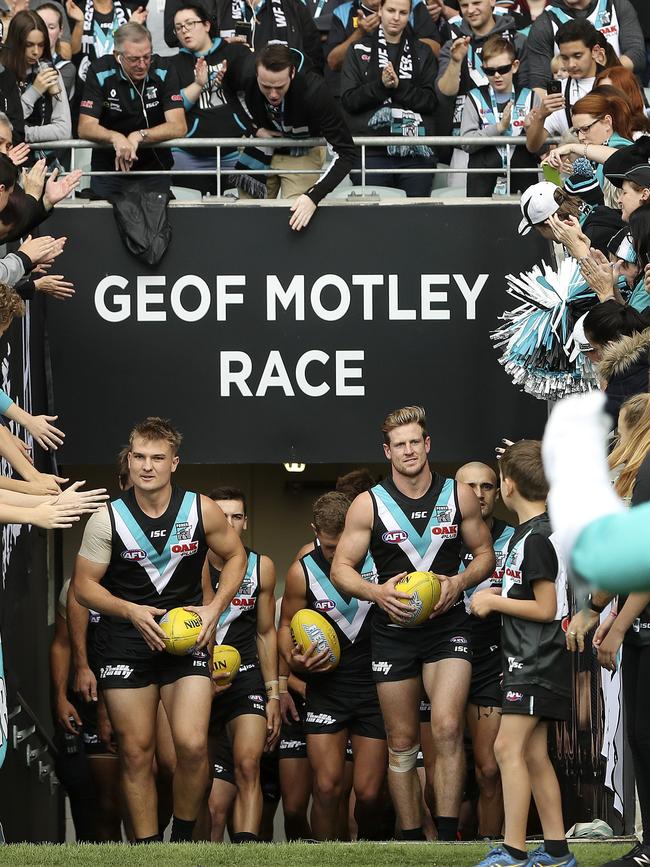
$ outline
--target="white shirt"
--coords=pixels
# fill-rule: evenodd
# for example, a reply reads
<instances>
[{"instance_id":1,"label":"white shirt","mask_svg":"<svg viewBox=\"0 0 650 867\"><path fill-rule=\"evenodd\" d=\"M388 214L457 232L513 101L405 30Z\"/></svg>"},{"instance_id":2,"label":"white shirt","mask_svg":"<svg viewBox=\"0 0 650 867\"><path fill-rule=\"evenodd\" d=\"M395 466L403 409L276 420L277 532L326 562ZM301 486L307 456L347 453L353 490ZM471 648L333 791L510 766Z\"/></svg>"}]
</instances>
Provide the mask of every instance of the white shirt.
<instances>
[{"instance_id":1,"label":"white shirt","mask_svg":"<svg viewBox=\"0 0 650 867\"><path fill-rule=\"evenodd\" d=\"M580 79L566 79L562 80L562 94L565 95L567 83L570 83L569 103L572 106L580 99L588 94L593 88L595 81L595 77ZM569 125L565 107L550 114L544 122L544 129L548 132L549 136L560 136L569 131ZM541 100L536 103L540 104Z\"/></svg>"}]
</instances>

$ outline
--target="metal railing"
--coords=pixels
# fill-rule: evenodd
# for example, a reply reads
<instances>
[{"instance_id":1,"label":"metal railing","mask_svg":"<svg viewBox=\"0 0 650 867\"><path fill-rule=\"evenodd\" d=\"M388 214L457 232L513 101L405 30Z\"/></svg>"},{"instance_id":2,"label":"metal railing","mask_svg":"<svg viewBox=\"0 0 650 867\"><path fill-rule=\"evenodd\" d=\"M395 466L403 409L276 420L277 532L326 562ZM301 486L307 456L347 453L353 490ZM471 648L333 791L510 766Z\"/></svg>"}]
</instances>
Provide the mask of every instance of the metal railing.
<instances>
[{"instance_id":1,"label":"metal railing","mask_svg":"<svg viewBox=\"0 0 650 867\"><path fill-rule=\"evenodd\" d=\"M354 136L354 142L361 150L361 166L351 171L361 175L361 188L365 187L367 176L386 173L386 168L368 168L367 163L367 149L395 145L410 145L459 148L463 145L475 146L480 142L481 147L498 147L507 149L505 164L500 168L469 168L444 166L399 169L400 174L454 175L476 174L506 176L506 194L510 194L512 174L536 172L534 167L513 168L511 164L513 148L525 146L525 136L513 137L498 136L488 137L433 136L414 137L405 136ZM249 147L279 149L284 148L309 148L327 146L326 140L321 138L294 139L290 138L181 138L154 144L144 143L139 147L162 149L180 148L190 150L197 148L215 148L215 169L156 170L136 171L137 176L172 176L179 179L185 176L216 176L217 196L222 196L222 176L248 175L252 176L277 174L277 170L271 168L254 170L224 167L222 163L222 150L229 152ZM39 143L33 150L72 150L71 170L75 168L75 151L79 149L112 149L110 145L75 139ZM318 174L318 168L292 169L282 168L282 175ZM89 177L118 176L124 173L114 171L83 171Z\"/></svg>"}]
</instances>

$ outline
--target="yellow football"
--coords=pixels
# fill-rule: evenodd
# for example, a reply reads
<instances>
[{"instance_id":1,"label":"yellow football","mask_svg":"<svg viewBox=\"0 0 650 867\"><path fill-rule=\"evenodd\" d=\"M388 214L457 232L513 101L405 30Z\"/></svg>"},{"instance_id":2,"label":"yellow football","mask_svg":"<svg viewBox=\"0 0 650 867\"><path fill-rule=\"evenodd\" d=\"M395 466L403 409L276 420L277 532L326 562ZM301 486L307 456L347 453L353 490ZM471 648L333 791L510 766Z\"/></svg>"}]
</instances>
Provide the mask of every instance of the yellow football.
<instances>
[{"instance_id":1,"label":"yellow football","mask_svg":"<svg viewBox=\"0 0 650 867\"><path fill-rule=\"evenodd\" d=\"M227 645L216 645L213 651L213 672L216 674L228 673L228 677L219 679L220 684L231 683L237 674L239 670L241 662L241 657L239 652L235 647Z\"/></svg>"},{"instance_id":2,"label":"yellow football","mask_svg":"<svg viewBox=\"0 0 650 867\"><path fill-rule=\"evenodd\" d=\"M194 648L202 627L201 617L196 613L180 607L169 611L160 619L159 624L166 636L165 641L165 650L172 655L185 655L191 653Z\"/></svg>"},{"instance_id":3,"label":"yellow football","mask_svg":"<svg viewBox=\"0 0 650 867\"><path fill-rule=\"evenodd\" d=\"M392 621L398 625L410 627L422 625L429 617L433 609L439 600L441 591L440 581L434 573L417 571L408 574L403 579L396 583L395 588L398 592L407 594L411 597L409 605L411 610L409 620L405 623L392 617Z\"/></svg>"},{"instance_id":4,"label":"yellow football","mask_svg":"<svg viewBox=\"0 0 650 867\"><path fill-rule=\"evenodd\" d=\"M290 626L291 635L295 645L304 653L312 643L316 645L316 654L326 650L329 655L330 664L327 670L332 671L338 666L341 656L340 644L335 630L325 617L312 609L301 609L293 616Z\"/></svg>"}]
</instances>

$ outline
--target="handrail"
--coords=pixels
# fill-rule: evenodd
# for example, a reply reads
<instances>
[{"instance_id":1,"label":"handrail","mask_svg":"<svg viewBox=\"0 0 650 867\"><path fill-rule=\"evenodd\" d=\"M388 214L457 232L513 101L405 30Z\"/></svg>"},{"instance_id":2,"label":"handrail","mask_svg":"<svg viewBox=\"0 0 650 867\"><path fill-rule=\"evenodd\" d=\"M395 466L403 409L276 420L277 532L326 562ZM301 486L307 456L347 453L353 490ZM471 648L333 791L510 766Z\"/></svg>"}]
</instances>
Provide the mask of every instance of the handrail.
<instances>
[{"instance_id":1,"label":"handrail","mask_svg":"<svg viewBox=\"0 0 650 867\"><path fill-rule=\"evenodd\" d=\"M58 751L52 739L46 730L39 717L19 691L15 691L15 695L16 701L22 711L27 715L35 726L37 735L46 745L53 758L57 758Z\"/></svg>"}]
</instances>

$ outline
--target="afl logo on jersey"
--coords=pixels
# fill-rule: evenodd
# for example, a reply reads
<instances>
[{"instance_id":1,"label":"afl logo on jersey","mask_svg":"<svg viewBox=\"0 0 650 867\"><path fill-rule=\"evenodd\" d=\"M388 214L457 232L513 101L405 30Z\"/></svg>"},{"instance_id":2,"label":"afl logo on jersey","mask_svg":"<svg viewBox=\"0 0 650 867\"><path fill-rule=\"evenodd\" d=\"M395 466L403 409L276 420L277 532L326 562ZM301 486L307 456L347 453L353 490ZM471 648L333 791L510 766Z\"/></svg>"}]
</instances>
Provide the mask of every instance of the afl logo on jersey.
<instances>
[{"instance_id":1,"label":"afl logo on jersey","mask_svg":"<svg viewBox=\"0 0 650 867\"><path fill-rule=\"evenodd\" d=\"M193 542L179 544L175 544L171 546L171 552L175 554L179 554L182 556L187 556L195 554L198 550L199 545L198 541L191 541Z\"/></svg>"},{"instance_id":2,"label":"afl logo on jersey","mask_svg":"<svg viewBox=\"0 0 650 867\"><path fill-rule=\"evenodd\" d=\"M408 535L405 531L399 530L394 531L389 531L385 532L382 536L382 541L391 544L400 544L408 539Z\"/></svg>"},{"instance_id":3,"label":"afl logo on jersey","mask_svg":"<svg viewBox=\"0 0 650 867\"><path fill-rule=\"evenodd\" d=\"M146 559L146 554L143 550L139 549L133 549L129 550L124 550L121 554L122 559L129 561L140 561Z\"/></svg>"},{"instance_id":4,"label":"afl logo on jersey","mask_svg":"<svg viewBox=\"0 0 650 867\"><path fill-rule=\"evenodd\" d=\"M333 610L335 607L335 601L328 599L324 600L318 600L314 602L314 608L318 611L325 611L325 612Z\"/></svg>"}]
</instances>

